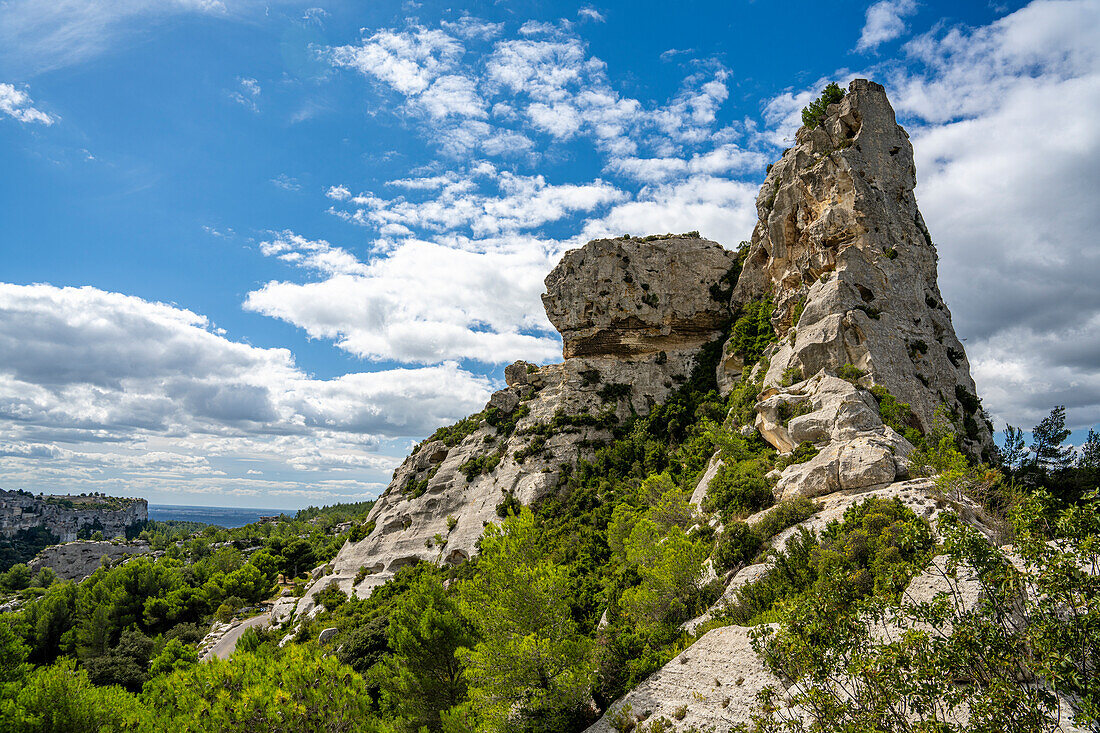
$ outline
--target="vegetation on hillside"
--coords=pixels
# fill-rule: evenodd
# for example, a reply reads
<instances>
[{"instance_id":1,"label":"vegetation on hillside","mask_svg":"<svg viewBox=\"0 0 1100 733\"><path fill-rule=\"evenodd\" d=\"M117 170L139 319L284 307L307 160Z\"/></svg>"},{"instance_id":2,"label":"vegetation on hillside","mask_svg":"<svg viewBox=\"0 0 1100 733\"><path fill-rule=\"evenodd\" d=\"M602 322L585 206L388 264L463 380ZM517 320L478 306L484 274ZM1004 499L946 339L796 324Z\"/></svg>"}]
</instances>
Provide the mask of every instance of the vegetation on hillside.
<instances>
[{"instance_id":1,"label":"vegetation on hillside","mask_svg":"<svg viewBox=\"0 0 1100 733\"><path fill-rule=\"evenodd\" d=\"M315 509L233 530L150 524L144 536L167 553L99 569L84 584L65 583L19 566L0 576L0 585L22 597L24 607L0 621L0 728L7 730L173 730L581 731L617 699L715 625L739 623L759 628L758 647L776 675L801 682L798 693L817 715L813 730L902 730L906 707L935 694L969 702L990 720L1049 720L1049 699L1015 682L1022 668L1074 698L1083 721L1096 714L1097 645L1100 635L1095 578L1070 567L1073 557L1096 563L1094 495L1100 449L1095 435L1080 456L1065 450L1064 410L1035 428L1030 450L1011 429L1001 469L971 464L960 449L962 428L946 411L928 436L913 429L908 406L882 391L874 394L884 418L918 443L912 470L935 475L945 507L978 499L991 522L999 516L1025 561L1040 569L1045 594L1028 608L1036 628L1022 639L1002 623L1013 600L1002 591L1019 582L994 550L959 523L946 523L938 546L927 523L897 501L866 499L818 533L799 529L778 553L768 540L816 511L812 500L775 501L768 475L779 459L760 438L740 435L761 386L747 376L725 400L718 396L714 376L720 341L705 349L696 371L664 404L609 427L614 437L576 465L561 467L558 489L535 507L501 504L502 525L488 525L476 558L457 567L420 563L406 567L366 599L350 598L334 585L318 593L319 614L282 629L246 632L230 661L197 664L196 646L211 621L245 613L274 594L279 574L299 593L311 569L330 560L346 539L365 537L367 505ZM869 633L872 619L896 613L900 591L937 553L978 568L992 589L979 615L960 615L941 605L906 611L922 622L951 623L974 634L968 644L917 635L886 645ZM720 574L767 558L771 568L691 635L681 625L715 605L723 586L702 576L708 557ZM763 303L738 315L747 359L759 358L768 339L770 309ZM723 462L702 513L688 499L715 453ZM757 730L800 730L767 698L758 710ZM455 440L480 418L441 432L437 439ZM842 698L838 680L856 679L856 697ZM1028 650L1024 668L1010 666L1021 642ZM317 635L335 626L336 637L322 645ZM570 429L569 415L545 429ZM957 690L949 680L978 680ZM333 533L340 522L352 523L346 534ZM752 526L743 520L766 508Z\"/></svg>"}]
</instances>

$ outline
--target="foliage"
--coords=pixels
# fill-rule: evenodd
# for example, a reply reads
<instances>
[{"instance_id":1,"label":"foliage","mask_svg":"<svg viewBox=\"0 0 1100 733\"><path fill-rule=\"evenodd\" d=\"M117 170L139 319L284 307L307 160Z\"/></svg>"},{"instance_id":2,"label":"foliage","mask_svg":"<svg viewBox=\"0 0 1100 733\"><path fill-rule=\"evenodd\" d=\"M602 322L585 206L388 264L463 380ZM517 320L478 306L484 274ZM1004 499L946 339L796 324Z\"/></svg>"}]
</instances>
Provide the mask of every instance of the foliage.
<instances>
[{"instance_id":1,"label":"foliage","mask_svg":"<svg viewBox=\"0 0 1100 733\"><path fill-rule=\"evenodd\" d=\"M348 595L340 588L338 583L332 581L321 590L315 596L316 601L328 611L332 611L348 600Z\"/></svg>"},{"instance_id":2,"label":"foliage","mask_svg":"<svg viewBox=\"0 0 1100 733\"><path fill-rule=\"evenodd\" d=\"M776 690L766 690L755 715L755 731L1042 731L1055 729L1059 712L1056 691L1080 725L1095 727L1100 715L1100 588L1100 547L1096 542L1100 529L1094 494L1083 505L1056 512L1050 495L1035 495L1020 503L1012 512L1017 539L1015 563L972 528L950 514L943 515L940 527L946 559L941 576L946 588L931 601L901 605L890 601L851 605L828 596L806 597L784 609L778 631L761 626L753 643L774 673L793 684L787 705L798 706L806 718L796 718L776 705ZM957 591L958 576L965 567L980 589L973 604L968 606ZM1031 684L1040 677L1046 684Z\"/></svg>"},{"instance_id":3,"label":"foliage","mask_svg":"<svg viewBox=\"0 0 1100 733\"><path fill-rule=\"evenodd\" d=\"M816 507L811 499L799 496L791 499L785 499L777 504L760 519L754 527L763 540L767 540L784 530L807 519L815 513Z\"/></svg>"},{"instance_id":4,"label":"foliage","mask_svg":"<svg viewBox=\"0 0 1100 733\"><path fill-rule=\"evenodd\" d=\"M804 441L788 454L778 457L775 462L775 469L782 470L791 465L794 465L808 461L818 454L819 450L812 442Z\"/></svg>"},{"instance_id":5,"label":"foliage","mask_svg":"<svg viewBox=\"0 0 1100 733\"><path fill-rule=\"evenodd\" d=\"M788 387L803 379L803 374L800 366L791 366L784 370L781 379L781 386Z\"/></svg>"},{"instance_id":6,"label":"foliage","mask_svg":"<svg viewBox=\"0 0 1100 733\"><path fill-rule=\"evenodd\" d=\"M499 730L508 723L546 721L557 713L571 714L582 709L589 696L593 670L591 642L578 631L568 605L571 589L567 570L541 553L534 515L526 508L499 527L490 524L483 535L477 574L461 586L462 611L472 620L482 640L472 648L458 652L467 669L470 697L484 719L487 729Z\"/></svg>"},{"instance_id":7,"label":"foliage","mask_svg":"<svg viewBox=\"0 0 1100 733\"><path fill-rule=\"evenodd\" d=\"M467 482L471 481L479 475L492 473L503 458L503 451L498 451L490 454L484 453L479 454L462 464L458 469L465 475Z\"/></svg>"},{"instance_id":8,"label":"foliage","mask_svg":"<svg viewBox=\"0 0 1100 733\"><path fill-rule=\"evenodd\" d=\"M414 453L427 443L439 440L444 442L449 447L455 446L481 426L483 419L483 413L476 413L452 425L438 428L433 434L416 446Z\"/></svg>"},{"instance_id":9,"label":"foliage","mask_svg":"<svg viewBox=\"0 0 1100 733\"><path fill-rule=\"evenodd\" d=\"M730 611L732 618L741 623L752 624L768 618L768 614L804 597L823 599L846 607L867 596L894 598L903 590L910 577L928 562L934 543L930 528L897 498L889 500L872 497L847 508L842 521L829 522L819 538L804 528L788 541L784 550L774 554L771 567L763 577L742 587L738 592L736 605Z\"/></svg>"},{"instance_id":10,"label":"foliage","mask_svg":"<svg viewBox=\"0 0 1100 733\"><path fill-rule=\"evenodd\" d=\"M878 405L880 417L885 425L889 426L916 446L922 439L922 434L918 426L919 424L909 404L898 400L884 387L880 385L875 385L870 390Z\"/></svg>"},{"instance_id":11,"label":"foliage","mask_svg":"<svg viewBox=\"0 0 1100 733\"><path fill-rule=\"evenodd\" d=\"M1072 447L1062 445L1070 434L1070 430L1065 427L1065 406L1056 406L1048 416L1032 429L1033 442L1030 448L1035 465L1044 470L1050 471L1066 468L1071 465L1073 457Z\"/></svg>"},{"instance_id":12,"label":"foliage","mask_svg":"<svg viewBox=\"0 0 1100 733\"><path fill-rule=\"evenodd\" d=\"M91 684L85 670L76 669L72 659L64 659L54 665L37 669L30 673L12 697L4 701L0 711L0 729L14 733L109 733L147 729L152 719L150 712L135 696L118 687L97 687Z\"/></svg>"},{"instance_id":13,"label":"foliage","mask_svg":"<svg viewBox=\"0 0 1100 733\"><path fill-rule=\"evenodd\" d=\"M855 383L867 374L867 372L849 363L846 363L837 370L837 376L842 379Z\"/></svg>"},{"instance_id":14,"label":"foliage","mask_svg":"<svg viewBox=\"0 0 1100 733\"><path fill-rule=\"evenodd\" d=\"M731 337L727 349L741 357L746 365L757 362L768 345L775 342L777 338L770 320L774 310L771 295L762 300L749 302L741 307L731 331Z\"/></svg>"},{"instance_id":15,"label":"foliage","mask_svg":"<svg viewBox=\"0 0 1100 733\"><path fill-rule=\"evenodd\" d=\"M693 602L697 596L698 582L702 575L702 564L711 549L703 541L692 539L680 526L667 527L649 517L643 517L634 526L625 542L626 562L635 568L641 580L639 584L624 591L621 601L623 611L643 636L658 636L667 628L676 626L691 617L697 606Z\"/></svg>"},{"instance_id":16,"label":"foliage","mask_svg":"<svg viewBox=\"0 0 1100 733\"><path fill-rule=\"evenodd\" d=\"M1022 429L1006 424L1005 430L1004 441L1000 449L1001 464L1007 469L1011 471L1021 466L1027 454Z\"/></svg>"},{"instance_id":17,"label":"foliage","mask_svg":"<svg viewBox=\"0 0 1100 733\"><path fill-rule=\"evenodd\" d=\"M396 604L389 617L386 645L393 651L383 659L380 670L384 703L395 712L402 723L409 731L417 731L424 727L434 732L442 729L440 714L461 703L466 697L466 684L462 666L454 654L458 649L472 647L476 640L472 626L462 615L455 600L448 596L439 579L433 575L423 574Z\"/></svg>"},{"instance_id":18,"label":"foliage","mask_svg":"<svg viewBox=\"0 0 1100 733\"><path fill-rule=\"evenodd\" d=\"M489 407L484 411L486 423L492 426L496 431L498 437L505 438L511 435L514 431L518 422L529 414L531 410L527 404L522 404L507 414L495 407Z\"/></svg>"},{"instance_id":19,"label":"foliage","mask_svg":"<svg viewBox=\"0 0 1100 733\"><path fill-rule=\"evenodd\" d=\"M37 526L27 529L18 530L9 538L0 539L0 571L4 571L19 563L25 563L31 560L43 549L48 546L59 542L59 537L50 533L44 526Z\"/></svg>"},{"instance_id":20,"label":"foliage","mask_svg":"<svg viewBox=\"0 0 1100 733\"><path fill-rule=\"evenodd\" d=\"M720 571L727 571L751 562L757 555L763 543L762 539L754 527L744 522L730 522L724 529L715 549L714 558L715 568Z\"/></svg>"},{"instance_id":21,"label":"foliage","mask_svg":"<svg viewBox=\"0 0 1100 733\"><path fill-rule=\"evenodd\" d=\"M632 391L630 384L616 383L608 382L596 392L603 402L608 403L630 398Z\"/></svg>"},{"instance_id":22,"label":"foliage","mask_svg":"<svg viewBox=\"0 0 1100 733\"><path fill-rule=\"evenodd\" d=\"M229 661L215 660L174 672L150 682L143 697L149 707L157 713L148 729L156 732L211 731L219 730L288 732L325 731L380 731L389 729L377 723L370 713L371 700L362 677L333 657L320 656L301 646L291 645L271 655L238 653Z\"/></svg>"},{"instance_id":23,"label":"foliage","mask_svg":"<svg viewBox=\"0 0 1100 733\"><path fill-rule=\"evenodd\" d=\"M161 651L151 661L149 671L151 678L185 669L198 663L198 658L196 648L175 638L167 641Z\"/></svg>"},{"instance_id":24,"label":"foliage","mask_svg":"<svg viewBox=\"0 0 1100 733\"><path fill-rule=\"evenodd\" d=\"M812 102L802 110L802 122L805 127L812 129L816 127L824 120L829 105L840 102L844 98L845 92L834 82L829 84L824 88L820 97Z\"/></svg>"},{"instance_id":25,"label":"foliage","mask_svg":"<svg viewBox=\"0 0 1100 733\"><path fill-rule=\"evenodd\" d=\"M703 509L720 513L725 522L736 516L744 516L768 507L775 503L771 484L765 476L770 467L764 459L751 459L737 462L731 465L722 465L708 487Z\"/></svg>"},{"instance_id":26,"label":"foliage","mask_svg":"<svg viewBox=\"0 0 1100 733\"><path fill-rule=\"evenodd\" d=\"M1090 429L1086 439L1081 448L1081 452L1078 461L1078 467L1086 469L1100 469L1100 436L1094 430Z\"/></svg>"},{"instance_id":27,"label":"foliage","mask_svg":"<svg viewBox=\"0 0 1100 733\"><path fill-rule=\"evenodd\" d=\"M119 685L133 692L139 692L148 679L150 659L154 645L151 639L137 630L128 629L122 632L118 643L105 654L91 658L85 664L90 680L98 686Z\"/></svg>"},{"instance_id":28,"label":"foliage","mask_svg":"<svg viewBox=\"0 0 1100 733\"><path fill-rule=\"evenodd\" d=\"M8 591L16 591L25 589L30 585L33 578L33 574L29 567L24 563L19 563L12 566L5 572L0 575L0 589Z\"/></svg>"}]
</instances>

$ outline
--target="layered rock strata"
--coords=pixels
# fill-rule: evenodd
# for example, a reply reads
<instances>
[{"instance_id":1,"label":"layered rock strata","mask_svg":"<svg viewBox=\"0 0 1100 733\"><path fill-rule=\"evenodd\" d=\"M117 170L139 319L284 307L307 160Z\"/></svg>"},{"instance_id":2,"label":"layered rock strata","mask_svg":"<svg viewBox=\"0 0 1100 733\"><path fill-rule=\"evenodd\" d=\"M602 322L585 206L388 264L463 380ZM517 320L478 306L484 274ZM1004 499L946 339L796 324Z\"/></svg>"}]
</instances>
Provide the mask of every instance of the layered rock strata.
<instances>
[{"instance_id":1,"label":"layered rock strata","mask_svg":"<svg viewBox=\"0 0 1100 733\"><path fill-rule=\"evenodd\" d=\"M497 509L509 497L530 505L556 488L561 467L591 455L596 444L610 439L613 426L660 403L691 375L700 347L719 338L729 318L729 273L735 262L733 254L711 241L688 235L657 238L597 240L567 254L547 278L543 301L550 320L563 333L565 362L541 367L520 361L506 368L506 387L493 394L484 411L420 444L396 470L393 479L367 518L374 528L365 540L345 545L332 563L332 571L317 579L297 607L299 614L312 610L314 593L332 583L361 597L388 580L401 567L420 561L461 563L476 553L476 544L488 523L502 521Z\"/></svg>"},{"instance_id":2,"label":"layered rock strata","mask_svg":"<svg viewBox=\"0 0 1100 733\"><path fill-rule=\"evenodd\" d=\"M780 339L765 354L756 374L766 387L779 387L794 374L809 377L823 370L834 375L847 364L863 373L863 386L881 385L912 408L912 426L926 432L933 429L937 407L946 406L974 456L987 455L992 448L991 427L980 407L966 356L937 285L937 253L914 197L916 174L909 136L898 124L882 85L855 79L841 103L830 105L820 126L798 130L795 143L769 171L756 201L759 218L732 299L734 309L769 298L775 309L770 321ZM719 368L720 383L728 391L741 376L744 365L740 356L729 352Z\"/></svg>"},{"instance_id":3,"label":"layered rock strata","mask_svg":"<svg viewBox=\"0 0 1100 733\"><path fill-rule=\"evenodd\" d=\"M104 537L124 536L127 529L147 520L147 500L98 496L34 495L28 492L0 490L0 538L13 537L17 532L37 527L44 527L62 542L75 541L81 531L101 531Z\"/></svg>"}]
</instances>

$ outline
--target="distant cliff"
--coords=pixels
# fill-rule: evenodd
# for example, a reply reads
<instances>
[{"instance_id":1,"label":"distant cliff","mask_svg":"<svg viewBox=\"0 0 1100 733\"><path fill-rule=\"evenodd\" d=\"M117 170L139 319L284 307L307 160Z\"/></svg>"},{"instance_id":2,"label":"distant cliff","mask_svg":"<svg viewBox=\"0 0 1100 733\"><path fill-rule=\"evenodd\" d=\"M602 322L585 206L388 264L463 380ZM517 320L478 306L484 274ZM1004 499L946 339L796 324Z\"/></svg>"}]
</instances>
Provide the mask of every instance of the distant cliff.
<instances>
[{"instance_id":1,"label":"distant cliff","mask_svg":"<svg viewBox=\"0 0 1100 733\"><path fill-rule=\"evenodd\" d=\"M69 542L99 531L106 538L124 536L129 527L147 521L147 500L103 496L35 495L22 491L0 491L0 539L12 539L21 532L41 528L56 536L60 542Z\"/></svg>"}]
</instances>

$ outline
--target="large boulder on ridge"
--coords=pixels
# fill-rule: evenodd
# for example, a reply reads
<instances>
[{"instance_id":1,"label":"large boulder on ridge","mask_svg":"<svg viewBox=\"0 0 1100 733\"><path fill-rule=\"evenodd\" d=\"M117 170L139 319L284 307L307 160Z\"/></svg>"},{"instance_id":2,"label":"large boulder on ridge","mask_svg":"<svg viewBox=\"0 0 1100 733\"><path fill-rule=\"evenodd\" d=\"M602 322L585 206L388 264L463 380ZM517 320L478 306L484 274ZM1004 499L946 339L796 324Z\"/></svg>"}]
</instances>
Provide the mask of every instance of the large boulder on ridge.
<instances>
[{"instance_id":1,"label":"large boulder on ridge","mask_svg":"<svg viewBox=\"0 0 1100 733\"><path fill-rule=\"evenodd\" d=\"M420 561L459 564L474 555L486 524L502 521L497 509L508 499L531 505L556 489L562 466L593 456L594 446L611 439L613 426L662 402L691 375L701 346L720 337L729 316L729 272L734 256L713 242L687 235L645 239L597 240L570 252L546 279L547 293L542 297L550 319L563 333L565 361L541 366L518 361L505 369L505 387L494 393L483 411L423 442L402 463L367 518L372 530L364 540L347 543L297 606L298 613L312 611L314 594L332 582L348 593L366 596L404 566Z\"/></svg>"},{"instance_id":2,"label":"large boulder on ridge","mask_svg":"<svg viewBox=\"0 0 1100 733\"><path fill-rule=\"evenodd\" d=\"M626 358L655 353L695 349L719 337L728 320L729 273L735 262L733 253L714 242L692 235L640 238L597 239L582 248L569 251L546 278L547 293L542 298L549 320L562 335L564 357L607 357Z\"/></svg>"}]
</instances>

